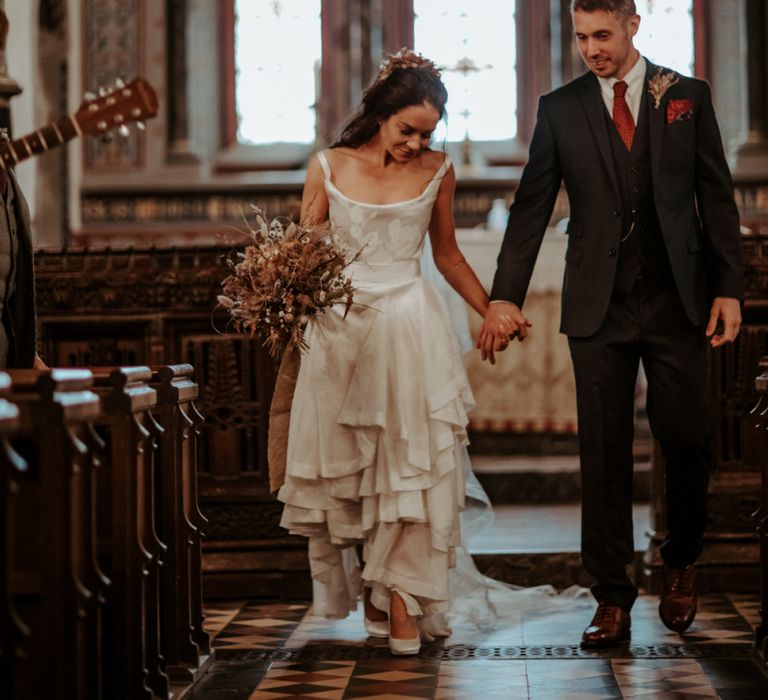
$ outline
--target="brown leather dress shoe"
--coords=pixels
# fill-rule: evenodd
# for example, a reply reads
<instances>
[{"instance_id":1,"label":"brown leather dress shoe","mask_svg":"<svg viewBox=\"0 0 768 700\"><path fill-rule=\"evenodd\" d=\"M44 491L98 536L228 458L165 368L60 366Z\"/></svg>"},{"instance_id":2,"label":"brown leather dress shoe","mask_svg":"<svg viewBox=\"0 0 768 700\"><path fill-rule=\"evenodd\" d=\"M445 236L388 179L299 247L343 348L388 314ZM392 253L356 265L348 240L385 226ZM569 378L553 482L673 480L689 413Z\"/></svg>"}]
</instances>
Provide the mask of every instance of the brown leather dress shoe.
<instances>
[{"instance_id":1,"label":"brown leather dress shoe","mask_svg":"<svg viewBox=\"0 0 768 700\"><path fill-rule=\"evenodd\" d=\"M582 636L581 648L600 648L611 647L630 640L631 619L629 613L618 607L600 603L590 625L585 630Z\"/></svg>"},{"instance_id":2,"label":"brown leather dress shoe","mask_svg":"<svg viewBox=\"0 0 768 700\"><path fill-rule=\"evenodd\" d=\"M693 564L680 569L667 567L665 571L664 584L659 607L659 615L664 625L671 630L680 633L688 629L694 620L697 608L697 598L695 586L695 570Z\"/></svg>"}]
</instances>

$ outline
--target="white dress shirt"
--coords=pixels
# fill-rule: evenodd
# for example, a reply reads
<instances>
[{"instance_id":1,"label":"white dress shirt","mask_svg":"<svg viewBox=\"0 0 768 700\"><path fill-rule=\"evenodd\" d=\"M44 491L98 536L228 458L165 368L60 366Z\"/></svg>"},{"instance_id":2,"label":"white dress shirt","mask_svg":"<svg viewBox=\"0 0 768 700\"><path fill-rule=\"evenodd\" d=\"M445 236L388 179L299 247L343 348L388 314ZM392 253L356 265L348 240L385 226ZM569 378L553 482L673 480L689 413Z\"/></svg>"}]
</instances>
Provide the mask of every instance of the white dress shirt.
<instances>
[{"instance_id":1,"label":"white dress shirt","mask_svg":"<svg viewBox=\"0 0 768 700\"><path fill-rule=\"evenodd\" d=\"M636 126L637 125L640 106L644 85L646 70L646 61L641 54L639 58L623 79L628 85L625 98ZM601 89L602 97L608 111L609 115L613 116L614 88L614 84L620 81L616 78L606 78L598 77Z\"/></svg>"}]
</instances>

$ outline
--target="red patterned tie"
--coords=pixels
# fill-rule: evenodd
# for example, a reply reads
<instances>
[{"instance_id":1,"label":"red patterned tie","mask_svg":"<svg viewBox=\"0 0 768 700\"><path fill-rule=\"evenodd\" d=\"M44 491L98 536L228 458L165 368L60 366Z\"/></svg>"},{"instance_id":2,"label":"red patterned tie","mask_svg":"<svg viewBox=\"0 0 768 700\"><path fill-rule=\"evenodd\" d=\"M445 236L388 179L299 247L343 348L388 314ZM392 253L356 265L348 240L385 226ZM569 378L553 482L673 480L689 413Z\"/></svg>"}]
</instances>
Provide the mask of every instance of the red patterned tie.
<instances>
[{"instance_id":1,"label":"red patterned tie","mask_svg":"<svg viewBox=\"0 0 768 700\"><path fill-rule=\"evenodd\" d=\"M613 113L612 117L620 136L626 145L627 149L631 151L633 139L635 131L635 124L630 110L625 98L626 93L628 86L626 82L622 81L618 81L613 85L614 93Z\"/></svg>"}]
</instances>

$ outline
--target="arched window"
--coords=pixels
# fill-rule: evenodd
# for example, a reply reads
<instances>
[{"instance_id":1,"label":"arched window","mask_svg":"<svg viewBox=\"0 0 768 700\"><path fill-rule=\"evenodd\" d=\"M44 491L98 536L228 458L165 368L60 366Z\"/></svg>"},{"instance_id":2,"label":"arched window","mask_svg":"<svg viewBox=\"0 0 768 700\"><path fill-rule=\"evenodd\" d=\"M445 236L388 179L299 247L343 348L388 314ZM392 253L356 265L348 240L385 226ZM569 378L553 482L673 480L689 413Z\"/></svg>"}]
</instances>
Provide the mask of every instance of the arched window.
<instances>
[{"instance_id":1,"label":"arched window","mask_svg":"<svg viewBox=\"0 0 768 700\"><path fill-rule=\"evenodd\" d=\"M473 141L497 141L514 139L517 134L517 105L515 0L463 0L447 3L442 0L414 0L415 21L414 26L415 48L439 64L443 70L443 78L449 93L447 128L445 134L448 141L461 141L467 136Z\"/></svg>"},{"instance_id":2,"label":"arched window","mask_svg":"<svg viewBox=\"0 0 768 700\"><path fill-rule=\"evenodd\" d=\"M693 76L695 62L693 0L637 0L637 9L641 16L640 28L635 40L635 45L641 53L655 63L675 70L684 75Z\"/></svg>"},{"instance_id":3,"label":"arched window","mask_svg":"<svg viewBox=\"0 0 768 700\"><path fill-rule=\"evenodd\" d=\"M513 0L371 0L221 0L225 48L222 73L222 144L226 153L219 161L221 169L291 169L301 167L315 146L332 141L344 119L358 103L362 91L374 75L382 54L408 44L442 65L449 94L447 127L435 137L460 146L463 163L517 165L524 162L540 95L585 70L574 44L568 1L517 2ZM635 45L651 60L681 72L705 77L703 0L636 0L642 23Z\"/></svg>"},{"instance_id":4,"label":"arched window","mask_svg":"<svg viewBox=\"0 0 768 700\"><path fill-rule=\"evenodd\" d=\"M316 0L235 0L235 44L237 132L237 142L255 145L285 142L309 144L315 142L316 124L316 91L321 55L321 1Z\"/></svg>"}]
</instances>

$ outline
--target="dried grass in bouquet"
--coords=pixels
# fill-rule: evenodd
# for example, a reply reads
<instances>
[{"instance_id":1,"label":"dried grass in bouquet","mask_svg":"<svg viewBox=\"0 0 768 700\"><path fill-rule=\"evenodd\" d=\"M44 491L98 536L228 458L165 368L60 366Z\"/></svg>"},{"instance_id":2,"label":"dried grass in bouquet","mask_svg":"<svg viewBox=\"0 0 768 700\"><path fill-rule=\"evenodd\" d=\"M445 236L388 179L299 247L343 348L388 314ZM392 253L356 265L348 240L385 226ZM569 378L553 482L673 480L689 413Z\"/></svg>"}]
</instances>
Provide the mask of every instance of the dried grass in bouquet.
<instances>
[{"instance_id":1,"label":"dried grass in bouquet","mask_svg":"<svg viewBox=\"0 0 768 700\"><path fill-rule=\"evenodd\" d=\"M309 348L303 334L309 320L334 304L345 303L345 316L353 301L354 287L343 271L358 257L348 252L328 222L302 226L284 218L267 219L261 211L254 207L256 227L248 226L246 234L253 242L227 261L232 273L222 282L223 292L217 299L228 312L238 330L261 338L273 359L294 347L302 351Z\"/></svg>"}]
</instances>

